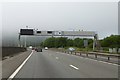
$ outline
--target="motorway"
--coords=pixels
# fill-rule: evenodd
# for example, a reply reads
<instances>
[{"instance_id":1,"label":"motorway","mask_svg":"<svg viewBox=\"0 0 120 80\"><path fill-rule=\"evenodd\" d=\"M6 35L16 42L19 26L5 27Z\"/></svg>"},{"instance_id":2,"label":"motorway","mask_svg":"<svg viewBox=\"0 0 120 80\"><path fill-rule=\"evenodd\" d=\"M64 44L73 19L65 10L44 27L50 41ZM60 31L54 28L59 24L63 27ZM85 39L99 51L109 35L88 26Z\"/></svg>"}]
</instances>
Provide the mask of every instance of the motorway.
<instances>
[{"instance_id":1,"label":"motorway","mask_svg":"<svg viewBox=\"0 0 120 80\"><path fill-rule=\"evenodd\" d=\"M111 64L102 62L96 61L89 59L73 55L71 55L55 51L47 50L43 50L43 52L38 52L34 51L32 55L25 64L16 75L14 78L118 78L118 65Z\"/></svg>"}]
</instances>

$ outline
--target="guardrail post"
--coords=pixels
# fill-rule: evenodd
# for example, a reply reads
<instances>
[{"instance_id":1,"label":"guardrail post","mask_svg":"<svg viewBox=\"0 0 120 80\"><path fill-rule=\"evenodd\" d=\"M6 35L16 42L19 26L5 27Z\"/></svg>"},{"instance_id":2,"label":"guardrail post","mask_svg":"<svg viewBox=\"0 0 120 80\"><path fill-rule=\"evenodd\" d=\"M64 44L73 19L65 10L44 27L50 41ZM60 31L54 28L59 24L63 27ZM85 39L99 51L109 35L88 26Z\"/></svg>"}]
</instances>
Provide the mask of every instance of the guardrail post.
<instances>
[{"instance_id":1,"label":"guardrail post","mask_svg":"<svg viewBox=\"0 0 120 80\"><path fill-rule=\"evenodd\" d=\"M76 51L75 54L76 56Z\"/></svg>"},{"instance_id":2,"label":"guardrail post","mask_svg":"<svg viewBox=\"0 0 120 80\"><path fill-rule=\"evenodd\" d=\"M80 51L80 55L81 57L81 53Z\"/></svg>"},{"instance_id":3,"label":"guardrail post","mask_svg":"<svg viewBox=\"0 0 120 80\"><path fill-rule=\"evenodd\" d=\"M95 58L97 58L97 54L95 54Z\"/></svg>"},{"instance_id":4,"label":"guardrail post","mask_svg":"<svg viewBox=\"0 0 120 80\"><path fill-rule=\"evenodd\" d=\"M110 60L110 57L108 55L108 60Z\"/></svg>"},{"instance_id":5,"label":"guardrail post","mask_svg":"<svg viewBox=\"0 0 120 80\"><path fill-rule=\"evenodd\" d=\"M67 53L69 54L69 50Z\"/></svg>"},{"instance_id":6,"label":"guardrail post","mask_svg":"<svg viewBox=\"0 0 120 80\"><path fill-rule=\"evenodd\" d=\"M87 58L88 57L88 53L86 53Z\"/></svg>"}]
</instances>

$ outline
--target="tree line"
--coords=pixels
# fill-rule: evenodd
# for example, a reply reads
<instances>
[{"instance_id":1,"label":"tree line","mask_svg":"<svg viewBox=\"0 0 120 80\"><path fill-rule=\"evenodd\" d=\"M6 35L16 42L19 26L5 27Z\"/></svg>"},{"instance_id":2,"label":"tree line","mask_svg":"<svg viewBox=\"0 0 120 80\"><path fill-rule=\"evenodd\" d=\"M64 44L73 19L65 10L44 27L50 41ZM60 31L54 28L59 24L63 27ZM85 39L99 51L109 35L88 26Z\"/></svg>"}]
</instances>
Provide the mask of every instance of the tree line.
<instances>
[{"instance_id":1,"label":"tree line","mask_svg":"<svg viewBox=\"0 0 120 80\"><path fill-rule=\"evenodd\" d=\"M120 48L120 35L112 35L110 36L105 38L101 40L100 41L101 46L104 47L116 48Z\"/></svg>"},{"instance_id":2,"label":"tree line","mask_svg":"<svg viewBox=\"0 0 120 80\"><path fill-rule=\"evenodd\" d=\"M61 48L68 47L73 47L84 48L84 40L88 40L88 46L92 48L92 45L93 41L94 40L90 39L82 38L84 39L80 38L70 39L66 37L50 37L52 38L47 38L43 43L42 41L41 46L45 47L46 46L50 48L56 48L63 47Z\"/></svg>"},{"instance_id":3,"label":"tree line","mask_svg":"<svg viewBox=\"0 0 120 80\"><path fill-rule=\"evenodd\" d=\"M64 47L62 48L67 47L73 47L84 48L84 40L88 40L88 48L92 48L93 46L93 39L81 38L70 39L66 37L51 37L49 38L48 38L43 42L40 44L43 48L44 47L46 46L50 48L55 48ZM110 36L105 38L101 40L99 40L100 45L101 47L116 48L120 48L120 35L112 35Z\"/></svg>"}]
</instances>

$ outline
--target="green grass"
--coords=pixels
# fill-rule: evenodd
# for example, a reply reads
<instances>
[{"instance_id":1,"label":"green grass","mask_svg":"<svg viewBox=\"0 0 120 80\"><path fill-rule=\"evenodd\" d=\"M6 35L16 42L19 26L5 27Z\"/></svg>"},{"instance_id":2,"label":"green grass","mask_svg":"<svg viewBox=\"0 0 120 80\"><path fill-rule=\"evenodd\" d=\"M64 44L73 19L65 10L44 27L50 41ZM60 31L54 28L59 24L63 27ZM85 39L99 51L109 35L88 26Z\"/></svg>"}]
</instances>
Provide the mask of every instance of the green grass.
<instances>
[{"instance_id":1,"label":"green grass","mask_svg":"<svg viewBox=\"0 0 120 80\"><path fill-rule=\"evenodd\" d=\"M74 48L76 49L76 51L91 52L93 51L93 52L101 52L99 50L96 50L96 49L93 51L93 48L78 48L78 47L73 47ZM103 48L102 53L109 53L109 54L120 54L120 53L109 53L109 48ZM69 47L65 47L64 50L67 50ZM72 46L71 46L72 47Z\"/></svg>"}]
</instances>

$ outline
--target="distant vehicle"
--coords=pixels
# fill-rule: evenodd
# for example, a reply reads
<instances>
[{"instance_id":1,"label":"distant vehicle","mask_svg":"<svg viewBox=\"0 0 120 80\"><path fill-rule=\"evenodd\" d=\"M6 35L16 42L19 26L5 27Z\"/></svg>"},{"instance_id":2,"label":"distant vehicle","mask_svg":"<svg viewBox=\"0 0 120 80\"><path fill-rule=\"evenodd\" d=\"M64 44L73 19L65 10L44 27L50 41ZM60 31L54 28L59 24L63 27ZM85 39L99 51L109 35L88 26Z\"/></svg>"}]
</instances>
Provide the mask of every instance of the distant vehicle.
<instances>
[{"instance_id":1,"label":"distant vehicle","mask_svg":"<svg viewBox=\"0 0 120 80\"><path fill-rule=\"evenodd\" d=\"M45 47L45 50L48 50L48 47Z\"/></svg>"},{"instance_id":2,"label":"distant vehicle","mask_svg":"<svg viewBox=\"0 0 120 80\"><path fill-rule=\"evenodd\" d=\"M40 52L42 52L42 48L36 48L35 51Z\"/></svg>"},{"instance_id":3,"label":"distant vehicle","mask_svg":"<svg viewBox=\"0 0 120 80\"><path fill-rule=\"evenodd\" d=\"M32 50L35 50L35 48L32 48Z\"/></svg>"},{"instance_id":4,"label":"distant vehicle","mask_svg":"<svg viewBox=\"0 0 120 80\"><path fill-rule=\"evenodd\" d=\"M75 51L75 48L71 47L69 49L68 47L68 51L72 52Z\"/></svg>"},{"instance_id":5,"label":"distant vehicle","mask_svg":"<svg viewBox=\"0 0 120 80\"><path fill-rule=\"evenodd\" d=\"M31 49L34 47L30 46L28 47Z\"/></svg>"}]
</instances>

